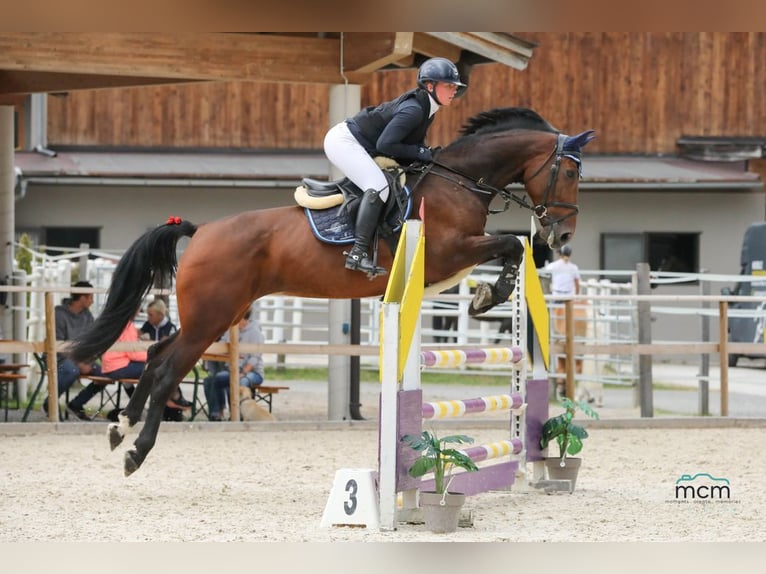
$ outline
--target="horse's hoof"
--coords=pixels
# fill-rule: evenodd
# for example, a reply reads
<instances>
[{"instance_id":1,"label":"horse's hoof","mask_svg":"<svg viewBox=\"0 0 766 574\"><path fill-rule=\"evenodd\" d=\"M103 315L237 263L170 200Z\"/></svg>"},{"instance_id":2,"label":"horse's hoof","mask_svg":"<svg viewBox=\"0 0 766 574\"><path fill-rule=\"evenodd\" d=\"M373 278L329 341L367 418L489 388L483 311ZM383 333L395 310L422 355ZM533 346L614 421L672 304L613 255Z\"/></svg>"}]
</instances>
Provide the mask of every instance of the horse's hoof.
<instances>
[{"instance_id":1,"label":"horse's hoof","mask_svg":"<svg viewBox=\"0 0 766 574\"><path fill-rule=\"evenodd\" d=\"M134 450L130 450L125 452L124 469L124 473L126 477L130 476L134 472L141 466L137 459L137 454Z\"/></svg>"},{"instance_id":2,"label":"horse's hoof","mask_svg":"<svg viewBox=\"0 0 766 574\"><path fill-rule=\"evenodd\" d=\"M116 447L120 445L124 438L124 434L120 433L119 424L113 423L108 426L107 434L109 439L110 449L113 451Z\"/></svg>"},{"instance_id":3,"label":"horse's hoof","mask_svg":"<svg viewBox=\"0 0 766 574\"><path fill-rule=\"evenodd\" d=\"M474 296L468 310L469 316L476 316L488 310L493 304L493 294L491 286L486 283L479 283L476 288Z\"/></svg>"}]
</instances>

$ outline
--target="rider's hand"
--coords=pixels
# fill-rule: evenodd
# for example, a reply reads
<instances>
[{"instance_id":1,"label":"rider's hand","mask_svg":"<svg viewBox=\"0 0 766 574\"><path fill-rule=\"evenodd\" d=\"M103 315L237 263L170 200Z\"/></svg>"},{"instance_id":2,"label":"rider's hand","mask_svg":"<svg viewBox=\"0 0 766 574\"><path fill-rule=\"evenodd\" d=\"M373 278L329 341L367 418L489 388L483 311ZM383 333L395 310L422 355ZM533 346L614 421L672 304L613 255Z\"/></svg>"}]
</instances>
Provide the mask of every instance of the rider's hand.
<instances>
[{"instance_id":1,"label":"rider's hand","mask_svg":"<svg viewBox=\"0 0 766 574\"><path fill-rule=\"evenodd\" d=\"M425 163L433 161L433 156L431 151L428 147L424 146L420 146L418 149L418 156L417 161L423 162Z\"/></svg>"}]
</instances>

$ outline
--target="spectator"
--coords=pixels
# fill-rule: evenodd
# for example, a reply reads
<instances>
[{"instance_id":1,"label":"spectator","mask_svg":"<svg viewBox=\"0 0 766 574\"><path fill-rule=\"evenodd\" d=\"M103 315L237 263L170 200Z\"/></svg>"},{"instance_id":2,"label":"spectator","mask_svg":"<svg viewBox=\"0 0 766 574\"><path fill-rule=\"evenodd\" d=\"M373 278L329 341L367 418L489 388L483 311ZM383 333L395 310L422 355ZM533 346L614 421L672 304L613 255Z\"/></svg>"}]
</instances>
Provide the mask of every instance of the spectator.
<instances>
[{"instance_id":1,"label":"spectator","mask_svg":"<svg viewBox=\"0 0 766 574\"><path fill-rule=\"evenodd\" d=\"M559 258L545 266L545 269L551 273L551 293L555 295L562 295L566 296L579 294L580 288L580 275L578 266L571 260L572 248L568 245L563 245L559 251Z\"/></svg>"},{"instance_id":2,"label":"spectator","mask_svg":"<svg viewBox=\"0 0 766 574\"><path fill-rule=\"evenodd\" d=\"M455 315L440 315L434 314L432 317L432 328L436 331L453 331L457 332L458 326L458 317ZM448 309L455 312L458 308L458 303L455 301L433 301L433 309ZM451 339L454 343L458 342L456 337L450 337L443 333L434 333L434 342L439 343L449 343ZM441 292L447 294L459 294L459 283Z\"/></svg>"},{"instance_id":3,"label":"spectator","mask_svg":"<svg viewBox=\"0 0 766 574\"><path fill-rule=\"evenodd\" d=\"M204 382L204 389L208 406L209 420L214 421L219 421L223 419L223 410L227 401L230 382L229 364L222 362L208 362L208 369L209 373ZM240 385L252 388L262 384L264 377L264 363L261 353L242 353L239 360L240 380ZM263 334L257 321L252 315L252 309L248 309L239 323L239 343L263 344L264 340ZM227 331L220 339L224 342L229 342L230 331Z\"/></svg>"},{"instance_id":4,"label":"spectator","mask_svg":"<svg viewBox=\"0 0 766 574\"><path fill-rule=\"evenodd\" d=\"M94 298L93 293L84 293L74 289L79 288L93 288L92 284L86 281L79 281L74 284L71 297L63 300L61 304L55 307L55 324L57 341L68 341L76 338L94 323L94 318L90 311ZM92 374L97 376L101 373L99 365L92 363L76 363L63 354L59 353L57 359L58 397L64 394L82 376ZM91 382L73 399L67 405L67 410L81 420L91 420L84 410L85 404L93 397L100 392L101 387ZM48 396L43 402L43 410L48 416Z\"/></svg>"},{"instance_id":5,"label":"spectator","mask_svg":"<svg viewBox=\"0 0 766 574\"><path fill-rule=\"evenodd\" d=\"M147 351L108 351L104 352L101 358L103 376L109 377L113 379L139 379L145 367L147 358ZM132 319L127 324L116 342L135 342L139 341L139 336L138 331ZM130 396L133 390L132 385L129 390L126 387L126 391Z\"/></svg>"},{"instance_id":6,"label":"spectator","mask_svg":"<svg viewBox=\"0 0 766 574\"><path fill-rule=\"evenodd\" d=\"M568 244L560 247L558 259L546 265L545 269L551 273L551 294L561 296L568 296L580 294L580 278L579 267L571 261L572 249ZM554 303L553 314L554 335L560 340L565 339L566 335L565 306L559 301ZM585 336L587 327L585 320L584 309L581 305L574 306L575 336ZM563 375L566 371L566 356L558 356L556 360L556 373ZM557 395L561 397L565 396L565 381L560 376L557 380ZM575 372L578 376L582 373L583 366L582 359L577 358L575 362Z\"/></svg>"},{"instance_id":7,"label":"spectator","mask_svg":"<svg viewBox=\"0 0 766 574\"><path fill-rule=\"evenodd\" d=\"M103 375L114 379L140 379L146 365L147 351L107 351L101 357ZM183 419L182 409L192 407L191 403L185 400L181 394L181 389L177 389L175 396L166 403L163 419L167 421L179 421ZM139 332L132 319L126 326L116 342L136 342L140 340ZM120 409L116 408L108 413L107 418L116 422ZM135 388L130 384L125 384L124 388L129 397L133 395Z\"/></svg>"},{"instance_id":8,"label":"spectator","mask_svg":"<svg viewBox=\"0 0 766 574\"><path fill-rule=\"evenodd\" d=\"M174 334L177 330L176 325L169 319L165 302L161 298L156 298L146 306L147 319L142 326L140 330L140 340L158 341L162 340ZM172 398L168 402L165 408L163 418L167 421L179 421L183 420L183 410L193 406L191 402L185 399L179 386Z\"/></svg>"},{"instance_id":9,"label":"spectator","mask_svg":"<svg viewBox=\"0 0 766 574\"><path fill-rule=\"evenodd\" d=\"M176 326L172 323L167 315L167 308L163 299L155 299L146 306L147 319L141 327L141 340L147 340L158 341L166 338L177 331Z\"/></svg>"}]
</instances>

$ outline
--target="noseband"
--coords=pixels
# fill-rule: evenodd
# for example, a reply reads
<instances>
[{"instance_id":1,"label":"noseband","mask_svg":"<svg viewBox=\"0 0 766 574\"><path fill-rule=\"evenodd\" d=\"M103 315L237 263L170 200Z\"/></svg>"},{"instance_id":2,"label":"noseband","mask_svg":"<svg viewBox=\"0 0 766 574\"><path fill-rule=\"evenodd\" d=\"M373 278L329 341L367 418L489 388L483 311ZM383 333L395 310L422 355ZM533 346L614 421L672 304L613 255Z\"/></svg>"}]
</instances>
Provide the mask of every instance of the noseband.
<instances>
[{"instance_id":1,"label":"noseband","mask_svg":"<svg viewBox=\"0 0 766 574\"><path fill-rule=\"evenodd\" d=\"M508 209L512 201L524 208L532 210L542 226L549 226L558 223L576 215L579 211L578 205L566 202L552 201L555 196L555 191L562 158L568 157L577 163L581 170L581 155L579 151L565 150L564 145L568 136L558 133L555 147L536 171L527 179L512 180L512 183L518 181L525 186L533 179L542 172L546 165L553 160L547 185L541 203L536 205L530 205L526 196L519 196L505 188L499 189L486 183L484 177L474 178L436 160L424 167L414 187L429 173L441 177L475 193L502 197L505 203L503 209L493 210L487 210L491 214L502 213ZM565 215L553 220L548 214L548 207L561 207L566 208L570 211ZM450 175L433 170L434 167L439 167L459 177L456 178Z\"/></svg>"}]
</instances>

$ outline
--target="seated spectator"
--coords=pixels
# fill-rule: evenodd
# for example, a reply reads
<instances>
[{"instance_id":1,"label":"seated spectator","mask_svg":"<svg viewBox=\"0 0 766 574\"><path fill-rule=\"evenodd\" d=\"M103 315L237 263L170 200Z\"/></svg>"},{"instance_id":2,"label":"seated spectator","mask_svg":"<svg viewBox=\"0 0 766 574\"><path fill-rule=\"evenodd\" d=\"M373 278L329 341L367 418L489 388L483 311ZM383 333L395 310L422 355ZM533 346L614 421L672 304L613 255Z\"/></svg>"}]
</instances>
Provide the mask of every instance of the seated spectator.
<instances>
[{"instance_id":1,"label":"seated spectator","mask_svg":"<svg viewBox=\"0 0 766 574\"><path fill-rule=\"evenodd\" d=\"M103 376L106 376L116 380L125 378L132 379L139 379L145 367L147 358L147 352L145 351L106 351L101 358L101 368ZM119 337L116 342L135 342L139 341L139 333L132 319L127 324ZM130 396L133 390L132 385L127 391Z\"/></svg>"},{"instance_id":2,"label":"seated spectator","mask_svg":"<svg viewBox=\"0 0 766 574\"><path fill-rule=\"evenodd\" d=\"M65 299L54 309L55 317L56 340L61 341L68 341L76 338L93 324L94 318L90 311L94 298L93 293L83 293L73 289L71 297ZM58 397L64 394L80 377L90 374L99 375L101 371L99 365L95 363L75 363L64 354L58 353L57 360ZM82 420L91 420L84 410L84 405L101 391L100 387L94 383L90 383L73 399L67 405L67 410ZM92 284L86 281L79 281L72 287L93 288ZM43 401L42 409L48 415L48 396Z\"/></svg>"},{"instance_id":3,"label":"seated spectator","mask_svg":"<svg viewBox=\"0 0 766 574\"><path fill-rule=\"evenodd\" d=\"M145 367L148 353L144 351L106 351L101 358L103 375L115 379L140 379ZM176 389L175 398L170 399L166 404L163 419L170 421L179 421L183 419L182 410L191 406L190 402L186 401L181 394L180 389ZM136 342L140 339L138 330L132 319L126 326L116 342ZM116 408L106 415L109 420L117 421L117 415L120 409ZM123 385L129 397L133 395L135 389L133 385ZM189 405L181 405L182 401Z\"/></svg>"},{"instance_id":4,"label":"seated spectator","mask_svg":"<svg viewBox=\"0 0 766 574\"><path fill-rule=\"evenodd\" d=\"M141 334L140 338L143 340L159 341L168 337L177 331L176 325L172 323L167 315L167 308L164 301L158 298L149 303L146 308L147 318L140 330Z\"/></svg>"},{"instance_id":5,"label":"seated spectator","mask_svg":"<svg viewBox=\"0 0 766 574\"><path fill-rule=\"evenodd\" d=\"M210 421L219 421L223 419L223 410L228 401L230 382L229 364L224 362L208 362L207 366L209 374L203 382L208 407ZM264 377L264 365L261 353L242 353L240 357L239 365L240 375L240 385L252 388L262 384ZM239 342L244 343L262 344L265 339L257 321L253 316L250 308L239 322ZM220 339L224 342L229 342L230 331L227 331Z\"/></svg>"},{"instance_id":6,"label":"seated spectator","mask_svg":"<svg viewBox=\"0 0 766 574\"><path fill-rule=\"evenodd\" d=\"M162 299L156 298L146 306L147 319L142 326L140 330L140 340L160 341L172 335L177 331L177 327L168 317L166 304ZM185 399L179 386L165 408L164 416L164 420L173 421L180 421L183 419L182 414L182 410L193 406L191 402Z\"/></svg>"}]
</instances>

